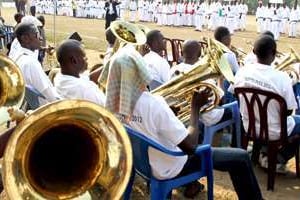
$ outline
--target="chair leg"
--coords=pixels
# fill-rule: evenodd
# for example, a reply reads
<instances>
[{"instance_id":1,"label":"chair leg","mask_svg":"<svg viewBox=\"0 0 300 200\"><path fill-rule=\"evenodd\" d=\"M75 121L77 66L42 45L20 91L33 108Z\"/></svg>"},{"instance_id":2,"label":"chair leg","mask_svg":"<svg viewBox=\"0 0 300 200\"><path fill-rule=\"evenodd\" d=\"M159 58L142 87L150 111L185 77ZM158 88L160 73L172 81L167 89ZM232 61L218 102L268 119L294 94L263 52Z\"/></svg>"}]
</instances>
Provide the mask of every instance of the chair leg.
<instances>
[{"instance_id":1,"label":"chair leg","mask_svg":"<svg viewBox=\"0 0 300 200\"><path fill-rule=\"evenodd\" d=\"M275 179L276 171L277 157L278 149L275 147L271 145L268 145L268 177L267 190L272 190L273 192L274 188Z\"/></svg>"},{"instance_id":2,"label":"chair leg","mask_svg":"<svg viewBox=\"0 0 300 200\"><path fill-rule=\"evenodd\" d=\"M130 199L130 195L132 190L133 184L135 177L135 171L133 170L135 170L133 167L132 172L130 178L125 191L123 195L123 200L128 200Z\"/></svg>"},{"instance_id":3,"label":"chair leg","mask_svg":"<svg viewBox=\"0 0 300 200\"><path fill-rule=\"evenodd\" d=\"M261 144L257 142L254 141L253 144L252 154L251 159L252 161L255 165L258 164L259 157L261 148Z\"/></svg>"},{"instance_id":4,"label":"chair leg","mask_svg":"<svg viewBox=\"0 0 300 200\"><path fill-rule=\"evenodd\" d=\"M214 136L214 132L209 130L209 128L205 127L204 130L204 136L202 145L203 144L212 144L213 136Z\"/></svg>"},{"instance_id":5,"label":"chair leg","mask_svg":"<svg viewBox=\"0 0 300 200\"><path fill-rule=\"evenodd\" d=\"M166 191L166 188L163 188L163 186L158 184L159 183L155 181L151 181L150 186L150 196L151 200L163 200L167 199L167 197L171 194L169 193L173 191L172 190L170 191Z\"/></svg>"},{"instance_id":6,"label":"chair leg","mask_svg":"<svg viewBox=\"0 0 300 200\"><path fill-rule=\"evenodd\" d=\"M299 160L300 162L299 157L299 144L296 149L295 155L296 169L296 174L299 179L300 177L300 171Z\"/></svg>"},{"instance_id":7,"label":"chair leg","mask_svg":"<svg viewBox=\"0 0 300 200\"><path fill-rule=\"evenodd\" d=\"M246 150L247 150L248 144L248 140L247 136L243 135L242 136L241 140L242 138L242 148Z\"/></svg>"}]
</instances>

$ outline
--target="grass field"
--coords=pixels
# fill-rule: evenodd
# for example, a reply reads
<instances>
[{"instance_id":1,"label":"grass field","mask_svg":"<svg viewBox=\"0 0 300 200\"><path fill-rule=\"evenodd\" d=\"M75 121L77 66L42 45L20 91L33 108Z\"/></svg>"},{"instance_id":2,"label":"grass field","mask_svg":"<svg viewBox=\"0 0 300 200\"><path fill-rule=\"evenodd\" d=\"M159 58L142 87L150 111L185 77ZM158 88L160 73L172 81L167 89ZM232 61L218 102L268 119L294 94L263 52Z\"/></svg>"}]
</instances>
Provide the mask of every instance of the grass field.
<instances>
[{"instance_id":1,"label":"grass field","mask_svg":"<svg viewBox=\"0 0 300 200\"><path fill-rule=\"evenodd\" d=\"M56 28L55 43L58 43L72 33L72 32L77 31L82 37L86 47L90 65L100 62L99 53L105 51L106 47L104 32L104 20L94 19L83 19L61 16L57 16L55 22ZM255 172L259 181L265 199L270 200L300 200L300 180L295 178L295 171L294 160L291 160L288 165L290 172L286 175L280 175L276 177L275 190L274 192L266 191L267 176L261 168L255 168ZM166 38L195 39L199 40L204 36L212 37L212 32L205 31L199 32L194 31L193 28L184 28L164 27L151 23L143 23L151 29L160 29ZM214 174L214 194L216 200L232 200L237 199L228 174L215 171ZM255 20L253 16L247 16L247 30L244 32L236 32L232 38L233 45L247 52L251 50L251 48L246 42L248 41L253 42L257 36L256 29ZM288 52L290 47L293 46L297 52L300 52L300 42L299 38L293 39L282 36L278 42L278 49L282 52ZM136 200L149 199L145 183L140 179L138 177L134 186L132 199ZM54 17L46 14L46 31L47 37L50 43L54 43L53 31L54 29ZM2 9L2 16L6 19L6 24L14 24L13 15L15 11L14 9ZM180 189L174 192L173 199L183 199L183 197ZM204 192L197 196L197 199L207 199Z\"/></svg>"}]
</instances>

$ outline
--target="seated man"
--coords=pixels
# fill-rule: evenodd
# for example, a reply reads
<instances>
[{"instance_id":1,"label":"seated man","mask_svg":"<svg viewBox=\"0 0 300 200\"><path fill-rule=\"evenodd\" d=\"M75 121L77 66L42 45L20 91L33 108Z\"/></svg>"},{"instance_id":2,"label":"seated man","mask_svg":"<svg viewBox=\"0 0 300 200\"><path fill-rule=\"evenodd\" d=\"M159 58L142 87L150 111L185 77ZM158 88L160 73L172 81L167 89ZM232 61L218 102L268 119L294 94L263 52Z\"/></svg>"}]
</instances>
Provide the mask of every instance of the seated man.
<instances>
[{"instance_id":1,"label":"seated man","mask_svg":"<svg viewBox=\"0 0 300 200\"><path fill-rule=\"evenodd\" d=\"M163 40L164 37L163 37L162 33L158 30L153 30L147 33L147 44L150 48L150 52L143 56L146 62L149 69L150 73L155 81L162 83L169 81L170 77L170 66L167 61L167 60L162 57L161 54L162 52L165 48L165 44Z\"/></svg>"},{"instance_id":2,"label":"seated man","mask_svg":"<svg viewBox=\"0 0 300 200\"><path fill-rule=\"evenodd\" d=\"M44 72L41 65L36 56L35 51L40 48L39 31L35 25L31 23L27 23L21 22L23 23L18 24L15 30L16 37L19 42L21 46L12 59L14 60L19 67L25 80L26 84L30 85L39 91L46 99L40 99L40 103L43 104L54 101L60 98L58 94L47 76Z\"/></svg>"},{"instance_id":3,"label":"seated man","mask_svg":"<svg viewBox=\"0 0 300 200\"><path fill-rule=\"evenodd\" d=\"M295 100L295 97L293 92L292 81L286 73L276 70L271 66L271 64L275 58L276 50L276 44L275 40L271 37L267 35L263 35L258 38L254 45L254 52L257 57L257 63L247 65L242 68L236 73L234 85L232 85L229 89L232 93L236 87L245 87L256 88L276 93L280 95L285 99L289 113L287 117L287 129L288 137L292 137L295 139L300 138L300 117L296 115L297 116L292 116L292 110L297 108L297 104ZM269 136L270 140L274 140L279 138L280 125L278 113L274 106L272 110L269 106L268 112L274 117L269 117L269 125L268 123L269 131ZM285 163L293 156L296 149L298 145L294 146L296 147L290 148L292 146L285 148L289 150L282 149L282 153L281 155L285 158L281 162ZM244 126L246 131L248 128L248 116L246 107L245 102L241 102L240 109Z\"/></svg>"},{"instance_id":4,"label":"seated man","mask_svg":"<svg viewBox=\"0 0 300 200\"><path fill-rule=\"evenodd\" d=\"M201 47L198 41L194 40L188 40L184 42L183 47L183 62L171 68L171 72L172 76L173 77L178 74L186 72L190 70L195 66L194 64L198 61L201 54ZM209 126L210 126L226 120L232 117L232 113L230 108L229 108L225 110L222 108L215 108L210 111L200 114L200 125L201 133L203 133L204 126L202 125ZM203 81L215 85L215 80L211 79L210 79ZM222 97L224 93L221 88L217 87L219 90L218 94ZM200 138L200 142L201 142L203 138ZM199 136L202 137L203 135ZM235 139L234 142L232 143L235 143ZM235 135L235 133L232 134Z\"/></svg>"},{"instance_id":5,"label":"seated man","mask_svg":"<svg viewBox=\"0 0 300 200\"><path fill-rule=\"evenodd\" d=\"M84 78L80 77L80 74L86 70L88 65L87 62L87 58L83 47L79 41L70 39L65 41L57 48L57 59L60 64L61 72L56 75L54 79L54 84L57 91L61 96L67 99L82 99L91 101L100 105L104 105L105 100L105 96L102 91L100 91L98 86L93 82Z\"/></svg>"},{"instance_id":6,"label":"seated man","mask_svg":"<svg viewBox=\"0 0 300 200\"><path fill-rule=\"evenodd\" d=\"M244 59L244 65L250 64L254 64L257 63L257 59L256 56L252 50L249 54L248 53ZM274 36L272 32L270 31L264 31L260 36L264 35L268 35L274 39Z\"/></svg>"},{"instance_id":7,"label":"seated man","mask_svg":"<svg viewBox=\"0 0 300 200\"><path fill-rule=\"evenodd\" d=\"M230 49L231 43L231 36L229 30L225 27L221 26L217 28L214 33L214 38L226 46ZM231 93L227 92L228 86L229 88L229 82L221 77L219 85L225 92L225 94L222 99L223 103L229 103L235 100L235 99ZM233 74L234 74L238 71L239 67L236 56L232 51L229 51L224 54L232 70Z\"/></svg>"},{"instance_id":8,"label":"seated man","mask_svg":"<svg viewBox=\"0 0 300 200\"><path fill-rule=\"evenodd\" d=\"M183 124L174 114L162 97L153 95L147 91L146 86L151 80L146 67L147 66L140 54L133 48L130 49L125 46L115 54L114 59L111 60L109 73L102 75L100 80L106 84L106 93L107 95L106 108L117 115L122 121L143 134L159 143L170 150L181 150L189 155L182 157L176 157L170 156L152 149L149 150L149 157L152 170L154 176L159 179L168 179L181 176L192 172L200 167L200 160L193 154L198 144L198 129L199 109L206 102L209 95L205 92L195 93L192 98L192 103L190 123L189 127L185 128ZM252 199L261 200L262 196L247 152L241 149L233 148L213 148L213 165L215 169L229 172L231 178L239 199ZM185 197L194 197L201 188L197 181L189 184L185 191Z\"/></svg>"},{"instance_id":9,"label":"seated man","mask_svg":"<svg viewBox=\"0 0 300 200\"><path fill-rule=\"evenodd\" d=\"M183 51L182 49L183 57L183 62L182 62L179 64L172 67L170 71L171 77L175 77L175 76L180 74L181 73L186 72L192 69L194 64L198 61L201 54L201 47L199 43L197 41L193 40L188 40L183 43Z\"/></svg>"}]
</instances>

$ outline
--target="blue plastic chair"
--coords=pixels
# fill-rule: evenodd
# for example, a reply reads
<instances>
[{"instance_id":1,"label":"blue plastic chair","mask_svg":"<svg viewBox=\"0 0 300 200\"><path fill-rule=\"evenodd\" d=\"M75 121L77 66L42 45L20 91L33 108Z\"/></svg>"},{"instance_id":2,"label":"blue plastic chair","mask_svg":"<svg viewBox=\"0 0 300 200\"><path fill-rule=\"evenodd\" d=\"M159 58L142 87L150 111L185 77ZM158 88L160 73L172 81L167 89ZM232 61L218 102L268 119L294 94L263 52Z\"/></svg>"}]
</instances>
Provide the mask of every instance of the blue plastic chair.
<instances>
[{"instance_id":1,"label":"blue plastic chair","mask_svg":"<svg viewBox=\"0 0 300 200\"><path fill-rule=\"evenodd\" d=\"M26 100L28 107L27 106L28 111L29 109L33 110L37 109L40 106L39 99L40 98L46 99L45 98L38 90L33 87L29 85L26 85L25 88L25 102Z\"/></svg>"},{"instance_id":2,"label":"blue plastic chair","mask_svg":"<svg viewBox=\"0 0 300 200\"><path fill-rule=\"evenodd\" d=\"M161 85L162 85L162 83L156 80L152 80L149 84L149 87L150 91L155 89Z\"/></svg>"},{"instance_id":3,"label":"blue plastic chair","mask_svg":"<svg viewBox=\"0 0 300 200\"><path fill-rule=\"evenodd\" d=\"M207 199L212 200L213 198L213 174L212 161L211 150L210 145L199 145L196 150L195 154L201 157L201 169L198 171L182 177L165 180L159 180L155 178L152 174L151 169L149 162L148 152L148 148L151 147L161 151L169 155L176 156L183 156L187 154L180 152L175 152L169 150L138 132L127 126L125 126L126 129L131 141L133 150L133 157L134 169L132 170L132 174L126 190L124 194L124 199L129 199L134 179L136 173L146 180L150 185L150 195L152 200L159 200L166 199L171 193L172 189L174 189L201 178L202 177L207 176Z\"/></svg>"},{"instance_id":4,"label":"blue plastic chair","mask_svg":"<svg viewBox=\"0 0 300 200\"><path fill-rule=\"evenodd\" d=\"M238 104L238 102L236 101L230 103L222 105L222 108L231 108L232 112L232 118L214 125L210 126L204 126L204 135L203 144L212 144L212 142L214 135L218 130L222 129L231 125L235 125L236 135L237 148L241 148L241 125L240 114Z\"/></svg>"}]
</instances>

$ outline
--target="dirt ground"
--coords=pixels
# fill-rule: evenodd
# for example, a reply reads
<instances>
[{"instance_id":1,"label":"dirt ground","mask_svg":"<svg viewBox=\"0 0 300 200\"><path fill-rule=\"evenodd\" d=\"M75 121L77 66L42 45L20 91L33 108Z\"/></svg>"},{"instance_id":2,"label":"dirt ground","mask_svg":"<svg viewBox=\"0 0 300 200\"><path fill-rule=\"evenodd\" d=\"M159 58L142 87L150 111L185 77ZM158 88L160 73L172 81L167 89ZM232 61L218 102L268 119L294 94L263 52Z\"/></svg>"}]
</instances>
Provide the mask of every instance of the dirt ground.
<instances>
[{"instance_id":1,"label":"dirt ground","mask_svg":"<svg viewBox=\"0 0 300 200\"><path fill-rule=\"evenodd\" d=\"M104 32L104 20L88 19L83 19L61 16L57 16L55 19L56 29L55 27L56 37L55 44L59 43L63 38L65 38L73 32L76 31L81 35L85 44L90 66L101 62L99 55L102 52L106 50ZM295 162L293 158L288 164L289 173L286 175L276 175L275 190L274 192L266 191L267 175L261 168L255 166L255 172L259 182L264 198L268 200L300 200L300 179L295 178ZM158 26L152 23L143 23L151 29L160 29L165 37L171 38L188 39L193 39L200 40L204 36L212 37L212 32L207 31L197 32L192 28L181 27L179 28ZM228 174L216 171L214 171L214 196L216 200L233 200L237 199ZM233 35L232 40L232 44L236 47L241 48L248 53L252 48L247 43L248 41L253 43L258 34L256 32L255 20L253 16L247 16L247 30L243 32L238 32ZM145 183L141 178L137 178L133 190L132 199L136 200L149 199L149 195ZM279 51L284 52L288 52L291 45L298 52L300 52L300 42L299 38L294 39L288 38L283 35L277 43ZM54 20L53 16L46 15L46 34L51 43L54 43L53 31ZM14 24L13 18L14 10L12 9L2 9L2 15L5 19L7 24ZM177 189L173 193L172 199L185 199L182 195L182 189ZM197 195L196 199L206 199L205 191ZM201 182L205 183L205 178Z\"/></svg>"}]
</instances>

